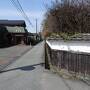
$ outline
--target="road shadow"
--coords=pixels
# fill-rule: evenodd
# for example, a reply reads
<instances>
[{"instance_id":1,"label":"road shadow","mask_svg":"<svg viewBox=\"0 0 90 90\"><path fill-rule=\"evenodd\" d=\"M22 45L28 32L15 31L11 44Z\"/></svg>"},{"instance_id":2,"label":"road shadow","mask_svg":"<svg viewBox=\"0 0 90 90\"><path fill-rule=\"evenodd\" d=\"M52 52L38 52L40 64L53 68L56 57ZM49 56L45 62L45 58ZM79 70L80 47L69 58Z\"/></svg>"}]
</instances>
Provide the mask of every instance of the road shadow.
<instances>
[{"instance_id":1,"label":"road shadow","mask_svg":"<svg viewBox=\"0 0 90 90\"><path fill-rule=\"evenodd\" d=\"M43 63L38 63L40 64L35 64L33 65L20 67L7 70L0 71L0 73L9 72L9 71L20 70L27 71L31 71L35 69L37 65L38 67L39 65L43 66L45 64Z\"/></svg>"}]
</instances>

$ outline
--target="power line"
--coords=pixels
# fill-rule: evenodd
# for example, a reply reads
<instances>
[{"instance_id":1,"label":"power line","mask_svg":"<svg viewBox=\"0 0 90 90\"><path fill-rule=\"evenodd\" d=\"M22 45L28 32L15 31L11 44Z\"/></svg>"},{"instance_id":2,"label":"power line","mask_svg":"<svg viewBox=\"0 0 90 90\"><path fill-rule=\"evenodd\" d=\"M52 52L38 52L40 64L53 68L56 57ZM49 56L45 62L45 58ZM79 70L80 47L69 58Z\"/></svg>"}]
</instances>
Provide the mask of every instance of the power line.
<instances>
[{"instance_id":1,"label":"power line","mask_svg":"<svg viewBox=\"0 0 90 90\"><path fill-rule=\"evenodd\" d=\"M36 35L38 33L37 28L37 17L36 20Z\"/></svg>"},{"instance_id":2,"label":"power line","mask_svg":"<svg viewBox=\"0 0 90 90\"><path fill-rule=\"evenodd\" d=\"M10 0L11 2L17 10L19 14L21 15L21 14L20 10L17 5L13 0ZM19 12L20 12L20 13L19 13Z\"/></svg>"},{"instance_id":3,"label":"power line","mask_svg":"<svg viewBox=\"0 0 90 90\"><path fill-rule=\"evenodd\" d=\"M32 27L33 27L33 26L28 17L24 11L19 1L20 0L16 0L18 1L16 3L15 0L10 0L15 7L21 14L29 23Z\"/></svg>"},{"instance_id":4,"label":"power line","mask_svg":"<svg viewBox=\"0 0 90 90\"><path fill-rule=\"evenodd\" d=\"M28 22L33 26L28 17L24 11L19 1L20 0L17 0L18 5L19 5L22 12L25 16Z\"/></svg>"},{"instance_id":5,"label":"power line","mask_svg":"<svg viewBox=\"0 0 90 90\"><path fill-rule=\"evenodd\" d=\"M33 27L33 26L28 17L24 11L19 1L20 0L17 0L17 2L19 6L19 8L24 17L29 23L32 27Z\"/></svg>"}]
</instances>

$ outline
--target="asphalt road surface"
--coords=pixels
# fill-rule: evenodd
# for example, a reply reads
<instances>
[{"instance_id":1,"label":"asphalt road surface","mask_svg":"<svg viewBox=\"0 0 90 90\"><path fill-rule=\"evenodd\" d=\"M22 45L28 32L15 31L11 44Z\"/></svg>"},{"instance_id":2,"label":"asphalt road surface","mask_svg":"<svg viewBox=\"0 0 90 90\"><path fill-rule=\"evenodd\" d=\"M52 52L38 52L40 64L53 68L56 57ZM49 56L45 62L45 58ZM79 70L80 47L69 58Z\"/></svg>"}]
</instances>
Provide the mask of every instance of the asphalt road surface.
<instances>
[{"instance_id":1,"label":"asphalt road surface","mask_svg":"<svg viewBox=\"0 0 90 90\"><path fill-rule=\"evenodd\" d=\"M20 57L30 50L32 47L31 46L21 45L17 45L15 46L14 46L6 48L0 48L0 71L8 65L12 63L18 59Z\"/></svg>"},{"instance_id":2,"label":"asphalt road surface","mask_svg":"<svg viewBox=\"0 0 90 90\"><path fill-rule=\"evenodd\" d=\"M44 42L43 42L39 44L31 49L31 50L21 57L15 62L6 69L4 69L4 72L0 73L0 90L90 90L90 86L89 86L84 83L80 81L74 80L67 80L60 77L58 75L51 72L47 70L45 70L43 65L44 61Z\"/></svg>"}]
</instances>

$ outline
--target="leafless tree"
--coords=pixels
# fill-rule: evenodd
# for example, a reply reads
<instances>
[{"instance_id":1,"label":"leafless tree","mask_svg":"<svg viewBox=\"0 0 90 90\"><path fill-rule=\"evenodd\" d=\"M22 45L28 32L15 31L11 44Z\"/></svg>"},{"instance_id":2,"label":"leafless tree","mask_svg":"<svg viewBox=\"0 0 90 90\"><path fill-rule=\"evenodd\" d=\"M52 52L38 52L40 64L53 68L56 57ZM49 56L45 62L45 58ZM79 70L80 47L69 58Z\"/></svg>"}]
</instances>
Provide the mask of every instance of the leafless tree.
<instances>
[{"instance_id":1,"label":"leafless tree","mask_svg":"<svg viewBox=\"0 0 90 90\"><path fill-rule=\"evenodd\" d=\"M62 32L70 34L81 33L90 33L90 6L89 8L90 4L90 1L88 0L63 0L63 3L59 2L61 3L57 3L60 1L58 0L56 0L56 2L52 4L54 5L50 8L49 9L46 14L46 21L45 19L43 26L44 24L44 28L42 29L46 30L45 26L46 28L47 26L47 31L50 32L52 32L57 33Z\"/></svg>"}]
</instances>

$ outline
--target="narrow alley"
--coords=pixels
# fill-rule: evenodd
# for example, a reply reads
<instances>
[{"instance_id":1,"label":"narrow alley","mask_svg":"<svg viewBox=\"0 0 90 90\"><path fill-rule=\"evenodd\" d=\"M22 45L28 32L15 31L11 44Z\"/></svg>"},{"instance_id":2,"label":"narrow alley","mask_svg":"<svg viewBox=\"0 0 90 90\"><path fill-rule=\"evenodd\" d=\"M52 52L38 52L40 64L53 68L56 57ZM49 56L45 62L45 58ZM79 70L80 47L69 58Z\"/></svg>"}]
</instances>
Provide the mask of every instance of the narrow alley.
<instances>
[{"instance_id":1,"label":"narrow alley","mask_svg":"<svg viewBox=\"0 0 90 90\"><path fill-rule=\"evenodd\" d=\"M44 42L42 42L32 48L31 50L17 60L13 64L9 65L7 69L4 69L2 73L0 73L0 90L90 90L90 87L84 83L80 81L74 80L67 80L62 78L56 74L44 69Z\"/></svg>"}]
</instances>

